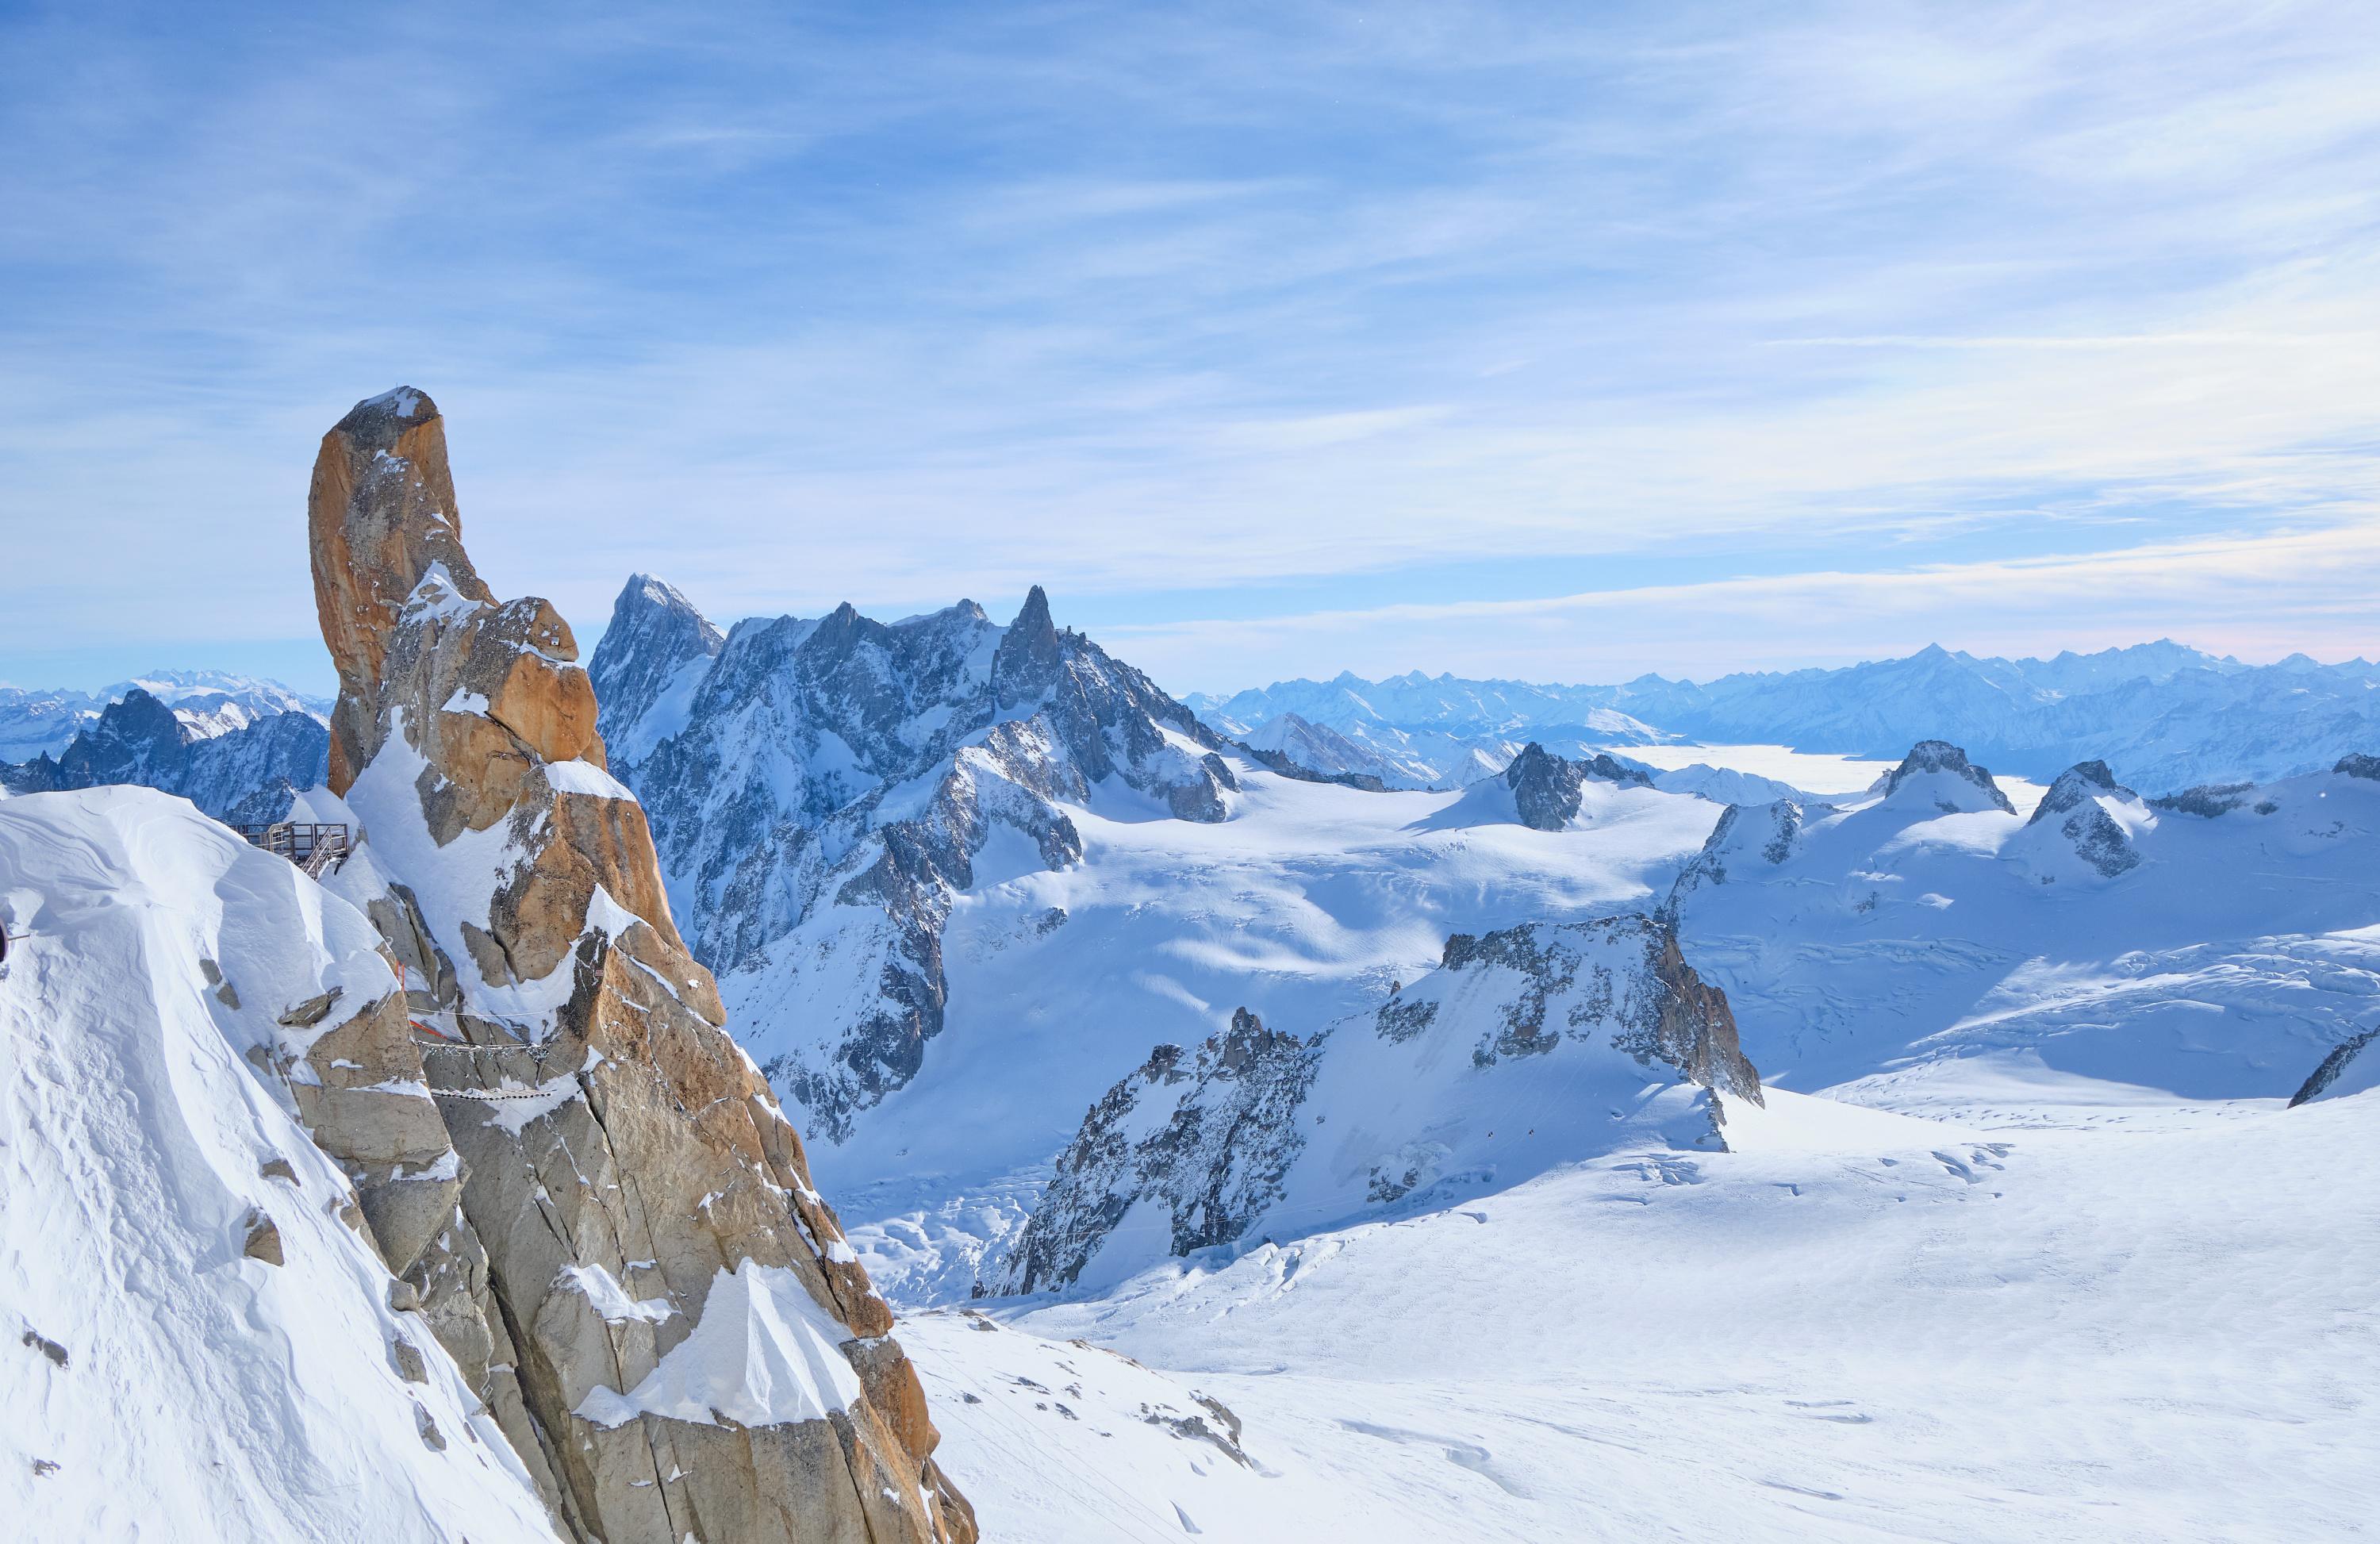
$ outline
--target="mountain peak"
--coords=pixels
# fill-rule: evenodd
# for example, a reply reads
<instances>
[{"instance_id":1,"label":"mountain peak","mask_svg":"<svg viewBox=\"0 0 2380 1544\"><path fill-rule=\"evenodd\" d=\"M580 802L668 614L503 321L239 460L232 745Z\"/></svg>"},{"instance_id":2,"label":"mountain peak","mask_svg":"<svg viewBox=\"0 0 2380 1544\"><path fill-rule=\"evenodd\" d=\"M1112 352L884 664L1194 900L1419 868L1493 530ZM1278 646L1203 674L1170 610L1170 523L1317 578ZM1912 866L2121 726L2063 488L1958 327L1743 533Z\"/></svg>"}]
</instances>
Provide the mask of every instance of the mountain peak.
<instances>
[{"instance_id":1,"label":"mountain peak","mask_svg":"<svg viewBox=\"0 0 2380 1544\"><path fill-rule=\"evenodd\" d=\"M364 704L378 700L387 650L408 600L433 570L443 568L455 593L465 602L492 605L492 597L465 553L441 418L428 395L406 386L357 404L322 440L309 493L309 535L318 613L342 689L333 715L330 776L334 791L342 791L379 746L373 727L357 721Z\"/></svg>"},{"instance_id":2,"label":"mountain peak","mask_svg":"<svg viewBox=\"0 0 2380 1544\"><path fill-rule=\"evenodd\" d=\"M1000 641L994 656L992 674L995 700L1001 708L1014 707L1040 697L1054 683L1062 665L1062 651L1045 590L1038 583L1031 588L1023 607Z\"/></svg>"},{"instance_id":3,"label":"mountain peak","mask_svg":"<svg viewBox=\"0 0 2380 1544\"><path fill-rule=\"evenodd\" d=\"M1944 776L1967 784L1985 796L1991 806L2012 815L2015 808L1986 769L1972 762L1963 748L1937 738L1918 742L1887 779L1886 796L1899 793L1904 784L1919 777Z\"/></svg>"}]
</instances>

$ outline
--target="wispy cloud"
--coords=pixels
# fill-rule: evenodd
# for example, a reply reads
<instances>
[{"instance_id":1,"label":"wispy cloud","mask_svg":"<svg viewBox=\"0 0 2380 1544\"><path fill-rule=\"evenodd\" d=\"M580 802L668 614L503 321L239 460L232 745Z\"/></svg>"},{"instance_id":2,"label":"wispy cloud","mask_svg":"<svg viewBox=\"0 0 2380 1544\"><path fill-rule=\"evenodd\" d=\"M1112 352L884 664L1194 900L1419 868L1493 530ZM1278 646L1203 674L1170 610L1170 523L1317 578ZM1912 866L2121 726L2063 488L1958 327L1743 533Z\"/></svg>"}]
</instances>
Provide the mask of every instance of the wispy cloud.
<instances>
[{"instance_id":1,"label":"wispy cloud","mask_svg":"<svg viewBox=\"0 0 2380 1544\"><path fill-rule=\"evenodd\" d=\"M2234 646L2348 630L2249 560L2380 517L2380 11L2357 4L1881 6L1844 0L1798 8L1464 6L987 7L895 17L868 6L697 6L605 14L409 6L358 52L343 20L289 6L212 11L176 32L67 7L0 20L0 660L100 634L196 658L212 639L311 632L298 524L313 440L349 401L407 379L446 407L476 552L505 588L550 591L591 631L630 566L668 571L722 614L857 602L899 610L1050 582L1087 616L1133 620L1153 662L1180 673L1318 671L1442 642L1480 667L1584 675L1604 668L1566 595L1532 610L1396 615L1372 602L1442 582L1456 605L1477 565L1636 565L1698 574L1697 621L1640 610L1645 664L1733 650L1778 661L1916 641L1919 626L2057 645L2114 614L2030 605L2026 589L2092 573L2142 599L2121 625ZM1331 626L1279 622L1261 658L1199 628L1215 593L1290 585L1328 595ZM2126 565L2216 537L2237 547L2180 591ZM1755 602L1783 571L1847 576L1825 602Z\"/></svg>"}]
</instances>

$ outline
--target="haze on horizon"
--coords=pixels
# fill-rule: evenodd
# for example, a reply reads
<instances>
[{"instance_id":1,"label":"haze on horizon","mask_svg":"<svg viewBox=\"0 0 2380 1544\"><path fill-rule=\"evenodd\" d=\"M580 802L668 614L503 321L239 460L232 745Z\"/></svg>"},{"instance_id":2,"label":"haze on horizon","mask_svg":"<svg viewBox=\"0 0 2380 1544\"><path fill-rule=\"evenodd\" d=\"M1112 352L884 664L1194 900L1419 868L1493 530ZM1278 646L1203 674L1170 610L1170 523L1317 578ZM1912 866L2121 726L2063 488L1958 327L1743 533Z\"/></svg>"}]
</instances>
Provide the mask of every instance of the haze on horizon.
<instances>
[{"instance_id":1,"label":"haze on horizon","mask_svg":"<svg viewBox=\"0 0 2380 1544\"><path fill-rule=\"evenodd\" d=\"M2380 11L2313 1L2260 6L1618 6L1587 19L1498 6L935 8L687 6L612 18L534 6L498 18L432 3L350 20L295 6L227 6L136 20L112 7L19 6L0 20L1 197L0 680L91 687L154 665L224 666L324 686L301 522L315 441L354 401L404 382L431 391L447 415L467 532L497 590L552 595L590 649L628 572L662 574L717 617L856 604L888 619L972 595L1003 621L1027 587L1176 691L1410 669L1566 682L1846 663L1944 646L2015 656L2173 638L2252 661L2373 653L2380 541Z\"/></svg>"}]
</instances>

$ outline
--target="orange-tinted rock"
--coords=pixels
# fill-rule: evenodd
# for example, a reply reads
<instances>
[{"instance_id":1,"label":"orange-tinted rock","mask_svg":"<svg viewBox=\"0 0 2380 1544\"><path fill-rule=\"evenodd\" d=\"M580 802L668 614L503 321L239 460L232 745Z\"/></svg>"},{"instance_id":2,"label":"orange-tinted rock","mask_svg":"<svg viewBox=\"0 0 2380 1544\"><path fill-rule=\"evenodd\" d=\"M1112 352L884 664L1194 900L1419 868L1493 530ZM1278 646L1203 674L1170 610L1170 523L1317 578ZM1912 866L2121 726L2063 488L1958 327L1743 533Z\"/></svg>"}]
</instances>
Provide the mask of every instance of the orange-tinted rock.
<instances>
[{"instance_id":1,"label":"orange-tinted rock","mask_svg":"<svg viewBox=\"0 0 2380 1544\"><path fill-rule=\"evenodd\" d=\"M483 1392L564 1525L581 1538L674 1544L689 1533L715 1540L965 1544L976 1536L972 1513L930 1461L935 1434L913 1370L890 1334L893 1319L811 1182L801 1144L759 1071L728 1035L715 982L688 954L673 920L643 810L605 773L593 691L567 625L543 600L493 601L463 553L437 410L421 393L403 389L358 406L324 441L310 506L318 602L343 688L334 721L334 789L349 796L364 836L340 877L407 967L408 1009L445 1026L420 1058L462 1170L462 1210L484 1252L479 1283L494 1365ZM830 1416L748 1429L610 1412L699 1322L715 1280L749 1263L784 1272L844 1329L861 1395ZM616 1300L606 1282L653 1311L607 1319Z\"/></svg>"}]
</instances>

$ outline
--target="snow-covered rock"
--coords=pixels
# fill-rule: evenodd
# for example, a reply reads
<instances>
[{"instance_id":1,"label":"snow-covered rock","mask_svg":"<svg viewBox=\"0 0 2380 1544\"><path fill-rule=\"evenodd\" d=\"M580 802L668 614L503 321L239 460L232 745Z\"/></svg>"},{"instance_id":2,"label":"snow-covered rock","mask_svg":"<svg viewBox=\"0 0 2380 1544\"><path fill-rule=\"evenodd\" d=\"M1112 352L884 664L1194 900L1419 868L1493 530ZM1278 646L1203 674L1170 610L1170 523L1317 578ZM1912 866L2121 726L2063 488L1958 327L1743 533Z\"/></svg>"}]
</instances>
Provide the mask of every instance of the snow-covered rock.
<instances>
[{"instance_id":1,"label":"snow-covered rock","mask_svg":"<svg viewBox=\"0 0 2380 1544\"><path fill-rule=\"evenodd\" d=\"M236 707L229 721L199 725L142 687L133 687L77 734L59 758L44 754L18 767L0 767L0 781L21 792L55 791L120 784L145 785L188 797L210 814L232 822L267 822L283 819L298 791L322 784L328 738L321 717L304 708L251 718Z\"/></svg>"},{"instance_id":2,"label":"snow-covered rock","mask_svg":"<svg viewBox=\"0 0 2380 1544\"><path fill-rule=\"evenodd\" d=\"M2034 1088L2035 1101L2097 1100L2118 1084L2191 1099L2285 1099L2368 1023L2380 973L2380 782L2355 775L2352 757L2330 772L2144 802L2095 761L2058 776L2029 821L2007 808L1985 773L1951 747L1921 747L1868 796L1834 804L1791 801L1730 809L1678 879L1666 907L1689 952L1733 1002L1748 1051L1768 1075L1808 1088L1848 1086L1852 1097L1964 1112L1988 1100L1987 1087L2014 1077Z\"/></svg>"},{"instance_id":3,"label":"snow-covered rock","mask_svg":"<svg viewBox=\"0 0 2380 1544\"><path fill-rule=\"evenodd\" d=\"M1499 736L1511 744L1491 760L1500 768L1521 741L1536 738L1562 752L1687 738L1712 744L1770 744L1858 756L1897 756L1916 740L1948 739L2010 772L2043 780L2082 760L2104 760L2131 786L2165 792L2200 784L2280 779L2323 769L2343 753L2380 742L2380 667L2360 659L2325 666L2298 655L2272 665L2252 666L2165 641L2095 653L2019 660L1982 658L1933 646L1906 658L1831 669L1735 674L1700 684L1649 675L1618 686L1538 686L1413 675L1376 683L1344 675L1330 682L1290 681L1225 698L1193 696L1190 704L1232 734L1251 735L1285 711L1363 746L1396 747L1410 765L1431 767L1435 785L1456 785L1482 773L1460 766L1473 746Z\"/></svg>"},{"instance_id":4,"label":"snow-covered rock","mask_svg":"<svg viewBox=\"0 0 2380 1544\"><path fill-rule=\"evenodd\" d=\"M1627 1145L1722 1151L1726 1118L1720 1096L1762 1104L1759 1076L1741 1052L1727 1000L1686 965L1667 925L1635 915L1450 938L1439 969L1398 990L1375 1013L1328 1027L1305 1041L1268 1027L1246 1012L1192 1053L1166 1045L1092 1107L1011 1256L995 1278L997 1292L1021 1293L1114 1281L1152 1259L1261 1237L1286 1239L1342 1224L1380 1207L1445 1203Z\"/></svg>"},{"instance_id":5,"label":"snow-covered rock","mask_svg":"<svg viewBox=\"0 0 2380 1544\"><path fill-rule=\"evenodd\" d=\"M600 708L599 719L612 768L625 774L650 755L654 746L685 728L693 696L725 641L724 637L678 590L650 575L635 575L616 601L611 621L589 664Z\"/></svg>"},{"instance_id":6,"label":"snow-covered rock","mask_svg":"<svg viewBox=\"0 0 2380 1544\"><path fill-rule=\"evenodd\" d=\"M972 1517L929 1457L937 1438L891 1315L811 1181L802 1145L759 1070L730 1038L715 987L677 935L643 811L606 770L593 690L565 622L541 599L496 602L464 551L438 410L420 392L402 389L358 405L322 441L309 510L318 610L343 689L331 719L330 787L310 812L358 825L362 840L329 882L369 916L406 975L428 1084L461 1156L463 1216L487 1250L482 1314L527 1412L505 1431L557 1514L580 1539L665 1541L691 1535L779 1544L847 1539L968 1544ZM815 1398L754 1383L800 1374Z\"/></svg>"},{"instance_id":7,"label":"snow-covered rock","mask_svg":"<svg viewBox=\"0 0 2380 1544\"><path fill-rule=\"evenodd\" d=\"M648 809L674 906L739 1015L799 1024L815 1037L766 1053L769 1075L830 1138L847 1137L856 1117L914 1078L942 1023L947 993L941 939L954 897L975 882L975 861L996 831L1021 835L1040 866L1060 869L1081 858L1081 838L1060 801L1208 823L1222 821L1237 785L1215 735L1140 674L1079 633L1057 627L1038 586L1011 626L997 626L971 602L885 626L844 606L823 618L746 622L710 650L707 626L676 591L641 576L625 589L593 664L598 677L626 688L618 707L605 706L606 733L647 751L620 768Z\"/></svg>"},{"instance_id":8,"label":"snow-covered rock","mask_svg":"<svg viewBox=\"0 0 2380 1544\"><path fill-rule=\"evenodd\" d=\"M358 912L179 801L145 789L111 787L18 797L0 807L0 923L15 935L0 983L0 1294L11 1315L0 1400L12 1414L6 1496L12 1532L24 1538L528 1540L553 1538L542 1502L473 1378L446 1351L447 1327L419 1289L471 1261L430 1236L454 1222L458 1167L429 1095L377 934Z\"/></svg>"},{"instance_id":9,"label":"snow-covered rock","mask_svg":"<svg viewBox=\"0 0 2380 1544\"><path fill-rule=\"evenodd\" d=\"M156 670L91 693L65 689L24 689L0 685L0 762L61 757L80 732L95 724L105 708L140 691L169 706L191 738L209 738L283 713L304 713L322 720L331 705L325 700L308 697L273 681L206 670Z\"/></svg>"}]
</instances>

